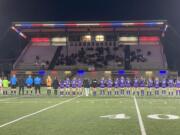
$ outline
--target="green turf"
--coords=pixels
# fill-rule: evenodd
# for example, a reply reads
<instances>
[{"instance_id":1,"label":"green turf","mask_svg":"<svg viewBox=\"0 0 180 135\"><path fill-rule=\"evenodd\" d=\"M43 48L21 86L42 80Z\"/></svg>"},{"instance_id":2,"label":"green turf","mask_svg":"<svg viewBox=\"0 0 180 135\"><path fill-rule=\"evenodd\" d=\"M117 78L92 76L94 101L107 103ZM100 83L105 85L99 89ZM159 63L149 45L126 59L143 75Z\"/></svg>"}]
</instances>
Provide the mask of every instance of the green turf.
<instances>
[{"instance_id":1,"label":"green turf","mask_svg":"<svg viewBox=\"0 0 180 135\"><path fill-rule=\"evenodd\" d=\"M180 130L179 126L180 124L180 120L154 120L147 118L147 115L152 114L171 114L175 115L180 116L180 99L175 99L171 98L163 99L149 99L143 98L145 99L140 98L139 100L138 98L139 108L141 109L141 113L143 118L145 127L148 134L149 135L180 135Z\"/></svg>"},{"instance_id":2,"label":"green turf","mask_svg":"<svg viewBox=\"0 0 180 135\"><path fill-rule=\"evenodd\" d=\"M141 135L137 114L134 102L134 98L132 96L130 97L80 97L69 102L60 105L53 108L40 113L21 120L1 128L0 129L0 135ZM147 118L147 115L152 114L172 114L180 116L180 99L171 97L137 97L137 100L144 124L146 131L147 135L179 135L180 131L179 124L180 126L180 120L154 120ZM5 97L0 96L0 125L4 124L11 121L28 114L30 114L47 107L63 102L72 98L73 97L57 97L53 96L49 97L45 96L37 97L27 97L29 96L18 97L20 96L14 97L9 96ZM100 116L109 115L112 114L125 114L130 117L130 119L124 120L119 120L104 118L100 118Z\"/></svg>"}]
</instances>

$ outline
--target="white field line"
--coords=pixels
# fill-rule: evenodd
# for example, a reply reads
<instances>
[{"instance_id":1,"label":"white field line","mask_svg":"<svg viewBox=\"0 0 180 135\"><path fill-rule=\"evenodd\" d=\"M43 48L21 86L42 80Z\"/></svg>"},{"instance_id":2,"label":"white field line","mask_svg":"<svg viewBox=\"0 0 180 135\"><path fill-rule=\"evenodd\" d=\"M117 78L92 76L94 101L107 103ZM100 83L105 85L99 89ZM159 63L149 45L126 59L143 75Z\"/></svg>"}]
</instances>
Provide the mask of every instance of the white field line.
<instances>
[{"instance_id":1,"label":"white field line","mask_svg":"<svg viewBox=\"0 0 180 135\"><path fill-rule=\"evenodd\" d=\"M77 97L75 97L64 101L59 103L45 108L30 114L26 115L25 115L14 120L1 125L0 124L0 128L1 128L14 123L27 118L37 114L41 113L50 109L52 109L65 103L67 103L71 101L77 99L75 98L79 98L79 96Z\"/></svg>"},{"instance_id":2,"label":"white field line","mask_svg":"<svg viewBox=\"0 0 180 135\"><path fill-rule=\"evenodd\" d=\"M134 101L137 113L139 124L141 132L141 135L146 135L146 132L142 118L138 104L135 96L134 97Z\"/></svg>"},{"instance_id":3,"label":"white field line","mask_svg":"<svg viewBox=\"0 0 180 135\"><path fill-rule=\"evenodd\" d=\"M9 98L1 99L0 102L5 101L13 100L14 99L18 99L20 97L16 97L14 98Z\"/></svg>"}]
</instances>

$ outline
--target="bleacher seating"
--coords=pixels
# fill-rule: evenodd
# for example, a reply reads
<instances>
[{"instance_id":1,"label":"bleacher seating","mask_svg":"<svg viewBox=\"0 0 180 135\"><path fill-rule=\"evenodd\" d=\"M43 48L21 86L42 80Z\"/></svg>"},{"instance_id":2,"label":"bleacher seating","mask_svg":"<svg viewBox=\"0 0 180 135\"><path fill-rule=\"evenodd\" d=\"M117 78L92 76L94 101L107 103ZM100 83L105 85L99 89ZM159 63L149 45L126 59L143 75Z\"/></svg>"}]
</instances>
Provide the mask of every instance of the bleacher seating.
<instances>
[{"instance_id":1,"label":"bleacher seating","mask_svg":"<svg viewBox=\"0 0 180 135\"><path fill-rule=\"evenodd\" d=\"M32 45L32 47L31 45L23 56L21 56L19 63L18 62L15 68L16 69L30 70L34 69L34 70L43 68L46 69L48 68L48 65L51 61L57 49L57 47L51 46L38 46Z\"/></svg>"},{"instance_id":2,"label":"bleacher seating","mask_svg":"<svg viewBox=\"0 0 180 135\"><path fill-rule=\"evenodd\" d=\"M125 51L125 46L123 46L111 43L104 44L98 43L98 44L78 42L74 42L66 46L61 47L61 49L57 50L58 47L54 46L44 46L30 45L30 46L21 58L14 69L19 70L36 70L43 69L47 70L52 60L55 55L59 50L59 55L57 55L57 58L55 57L54 65L57 65L51 69L63 70L67 70L72 71L70 70L85 69L94 68L97 70L115 70L124 69L125 61L125 54L127 55ZM130 69L145 70L153 70L166 69L167 65L165 56L163 53L163 45L135 45L130 47Z\"/></svg>"},{"instance_id":3,"label":"bleacher seating","mask_svg":"<svg viewBox=\"0 0 180 135\"><path fill-rule=\"evenodd\" d=\"M165 69L166 67L165 60L164 62L164 57L165 57L162 51L162 46L158 45L139 45L137 46L132 46L130 47L131 51L131 68L134 69L148 70L149 69L153 70L154 68L154 70L159 69Z\"/></svg>"},{"instance_id":4,"label":"bleacher seating","mask_svg":"<svg viewBox=\"0 0 180 135\"><path fill-rule=\"evenodd\" d=\"M71 44L68 48L64 47L63 48L61 51L59 58L57 60L55 69L63 68L61 67L63 66L67 68L69 66L74 66L78 65L78 67L82 67L93 66L97 68L103 68L118 67L122 67L123 65L124 54L123 47L121 46L109 45L111 46L97 45L83 45Z\"/></svg>"}]
</instances>

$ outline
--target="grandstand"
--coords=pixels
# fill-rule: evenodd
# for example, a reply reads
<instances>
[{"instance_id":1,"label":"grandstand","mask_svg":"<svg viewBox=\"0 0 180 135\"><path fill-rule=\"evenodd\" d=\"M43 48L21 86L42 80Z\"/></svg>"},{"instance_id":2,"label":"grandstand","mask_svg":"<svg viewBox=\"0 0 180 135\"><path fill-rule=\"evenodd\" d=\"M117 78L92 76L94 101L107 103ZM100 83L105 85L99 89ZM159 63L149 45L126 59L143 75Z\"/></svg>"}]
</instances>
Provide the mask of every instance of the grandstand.
<instances>
[{"instance_id":1,"label":"grandstand","mask_svg":"<svg viewBox=\"0 0 180 135\"><path fill-rule=\"evenodd\" d=\"M9 32L19 36L17 42L21 42L27 45L18 47L14 45L12 48L18 48L19 53L13 53L13 68L11 72L10 85L8 79L3 75L3 80L0 79L3 87L0 86L0 102L1 106L0 115L0 134L7 135L13 134L16 135L22 134L30 135L34 134L43 135L47 135L51 134L56 135L87 135L91 134L96 135L147 135L162 135L179 135L180 113L179 102L180 92L180 79L177 73L170 70L168 60L166 55L164 42L166 31L169 23L163 19L158 21L124 21L98 22L13 22L11 29L16 32ZM10 46L15 43L9 43L10 38L8 36L7 41ZM4 50L11 47L7 46Z\"/></svg>"},{"instance_id":2,"label":"grandstand","mask_svg":"<svg viewBox=\"0 0 180 135\"><path fill-rule=\"evenodd\" d=\"M111 71L115 72L120 70L137 71L151 71L168 70L168 66L165 53L164 52L163 44L161 41L164 37L168 25L167 21L163 20L156 21L119 21L99 22L101 21L93 22L13 22L11 28L24 38L29 42L21 53L16 61L13 66L13 70L17 72L28 71L32 71L36 73L40 70L74 71L80 70L91 71Z\"/></svg>"}]
</instances>

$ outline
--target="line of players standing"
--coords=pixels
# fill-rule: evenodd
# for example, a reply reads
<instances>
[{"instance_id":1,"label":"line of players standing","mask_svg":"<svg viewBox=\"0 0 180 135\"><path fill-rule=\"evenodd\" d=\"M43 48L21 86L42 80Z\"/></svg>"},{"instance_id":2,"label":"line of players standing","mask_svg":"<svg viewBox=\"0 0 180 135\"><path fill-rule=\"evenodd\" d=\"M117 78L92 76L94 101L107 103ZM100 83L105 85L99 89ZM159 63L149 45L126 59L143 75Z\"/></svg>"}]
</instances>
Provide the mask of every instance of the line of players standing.
<instances>
[{"instance_id":1,"label":"line of players standing","mask_svg":"<svg viewBox=\"0 0 180 135\"><path fill-rule=\"evenodd\" d=\"M12 95L16 95L18 94L17 91L17 87L19 87L19 90L18 91L20 96L22 93L24 96L25 89L26 87L26 94L32 94L35 89L35 95L40 95L41 93L40 89L42 84L42 79L38 76L37 75L34 79L30 74L27 78L24 79L23 77L17 79L16 75L12 75L9 81L7 78L8 77L0 78L0 93L4 94L2 95L7 95L11 94ZM34 88L33 90L33 85L34 87Z\"/></svg>"},{"instance_id":2,"label":"line of players standing","mask_svg":"<svg viewBox=\"0 0 180 135\"><path fill-rule=\"evenodd\" d=\"M169 95L171 96L176 95L180 96L180 80L178 77L176 80L169 78L171 79L169 79L164 78L160 80L157 76L154 80L152 78L146 79L142 77L140 78L135 77L134 79L126 78L122 77L118 78L115 78L113 81L111 78L107 79L103 78L99 81L95 79L90 81L89 79L81 80L83 79L77 78L73 78L71 81L68 77L64 80L59 80L55 77L53 80L50 75L46 78L46 82L47 94L50 95L53 93L56 95L64 96L68 96L73 95L71 96L80 95L84 95L89 96L91 92L94 97L98 94L102 96L107 95L111 96L112 95L137 95L141 96L148 95ZM11 94L17 94L17 85L19 88L19 95L23 94L24 96L24 90L26 86L26 94L32 94L34 89L36 95L40 95L41 93L42 79L38 76L34 77L33 79L31 75L24 79L22 78L17 79L15 75L14 75L10 78L10 82L5 78L2 80L0 77L0 91L5 95L9 94L8 93L9 83L11 87Z\"/></svg>"},{"instance_id":3,"label":"line of players standing","mask_svg":"<svg viewBox=\"0 0 180 135\"><path fill-rule=\"evenodd\" d=\"M107 96L116 95L135 95L135 94L140 96L149 95L168 95L172 96L175 95L180 96L180 80L178 77L176 80L172 79L168 79L164 78L161 80L157 77L153 80L152 78L146 79L142 77L140 78L135 77L132 81L129 77L126 78L122 77L112 80L111 78L107 79L103 78L99 81L95 79L94 80L90 80L88 79L82 80L79 78L73 78L71 81L68 77L67 79L58 81L56 78L53 82L50 76L48 76L46 81L48 90L48 94L49 96L52 86L55 90L56 95L59 89L59 93L61 96L66 95L66 96L73 95L71 96L79 95L83 95L89 96L90 92L94 97L98 94L102 96L109 95Z\"/></svg>"}]
</instances>

